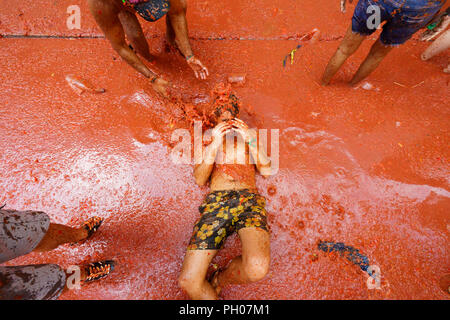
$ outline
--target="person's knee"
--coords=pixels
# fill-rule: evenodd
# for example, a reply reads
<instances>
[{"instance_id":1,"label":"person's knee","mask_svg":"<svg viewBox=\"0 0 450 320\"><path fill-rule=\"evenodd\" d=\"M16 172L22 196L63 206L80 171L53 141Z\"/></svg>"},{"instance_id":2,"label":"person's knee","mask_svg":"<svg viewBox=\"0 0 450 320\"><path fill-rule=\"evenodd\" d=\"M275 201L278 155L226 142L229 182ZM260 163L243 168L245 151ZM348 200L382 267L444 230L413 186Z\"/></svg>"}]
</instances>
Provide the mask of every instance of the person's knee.
<instances>
[{"instance_id":1,"label":"person's knee","mask_svg":"<svg viewBox=\"0 0 450 320\"><path fill-rule=\"evenodd\" d=\"M255 257L248 259L244 267L247 277L250 282L254 282L258 281L262 279L266 276L269 271L270 263L270 257Z\"/></svg>"},{"instance_id":2,"label":"person's knee","mask_svg":"<svg viewBox=\"0 0 450 320\"><path fill-rule=\"evenodd\" d=\"M178 283L180 287L180 288L190 295L195 294L195 293L200 291L202 283L188 276L181 274L178 280Z\"/></svg>"}]
</instances>

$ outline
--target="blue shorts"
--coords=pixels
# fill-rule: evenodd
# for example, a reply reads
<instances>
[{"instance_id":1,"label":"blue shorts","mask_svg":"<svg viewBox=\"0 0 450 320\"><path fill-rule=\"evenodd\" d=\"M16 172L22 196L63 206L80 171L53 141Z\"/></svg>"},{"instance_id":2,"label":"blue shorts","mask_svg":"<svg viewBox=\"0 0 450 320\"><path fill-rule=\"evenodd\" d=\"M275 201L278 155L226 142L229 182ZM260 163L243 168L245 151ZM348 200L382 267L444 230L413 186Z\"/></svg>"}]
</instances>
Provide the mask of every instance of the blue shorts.
<instances>
[{"instance_id":1,"label":"blue shorts","mask_svg":"<svg viewBox=\"0 0 450 320\"><path fill-rule=\"evenodd\" d=\"M411 38L413 34L428 24L439 10L443 7L445 0L359 0L354 12L352 20L352 31L362 35L370 35L376 31L377 27L376 23L386 22L383 26L383 30L380 37L381 42L386 45L399 45L404 43ZM375 19L377 12L379 12L379 20Z\"/></svg>"},{"instance_id":2,"label":"blue shorts","mask_svg":"<svg viewBox=\"0 0 450 320\"><path fill-rule=\"evenodd\" d=\"M132 5L135 11L143 18L148 21L153 22L158 20L164 16L170 9L170 4L169 0L149 0L149 1L136 4Z\"/></svg>"}]
</instances>

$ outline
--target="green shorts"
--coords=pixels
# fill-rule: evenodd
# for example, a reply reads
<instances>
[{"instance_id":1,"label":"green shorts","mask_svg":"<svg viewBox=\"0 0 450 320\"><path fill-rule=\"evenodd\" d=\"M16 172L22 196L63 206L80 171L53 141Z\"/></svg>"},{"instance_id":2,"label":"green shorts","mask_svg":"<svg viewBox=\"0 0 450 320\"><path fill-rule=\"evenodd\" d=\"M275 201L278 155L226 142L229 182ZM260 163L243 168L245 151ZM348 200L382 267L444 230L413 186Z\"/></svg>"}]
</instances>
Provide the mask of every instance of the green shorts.
<instances>
[{"instance_id":1,"label":"green shorts","mask_svg":"<svg viewBox=\"0 0 450 320\"><path fill-rule=\"evenodd\" d=\"M222 247L227 237L234 232L244 228L259 228L269 232L269 227L267 221L267 214L265 208L266 201L264 197L245 189L243 190L215 191L209 194L199 208L201 215L195 225L188 249L189 250L217 250Z\"/></svg>"}]
</instances>

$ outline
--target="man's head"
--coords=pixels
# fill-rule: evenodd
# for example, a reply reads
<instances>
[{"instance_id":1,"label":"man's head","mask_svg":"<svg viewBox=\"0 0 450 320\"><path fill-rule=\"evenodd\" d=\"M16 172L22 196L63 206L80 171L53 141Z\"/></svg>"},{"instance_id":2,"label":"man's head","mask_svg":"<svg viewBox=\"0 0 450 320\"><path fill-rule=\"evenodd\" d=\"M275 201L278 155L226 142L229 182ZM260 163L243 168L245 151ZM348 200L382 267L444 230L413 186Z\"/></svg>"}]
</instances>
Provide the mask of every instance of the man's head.
<instances>
[{"instance_id":1,"label":"man's head","mask_svg":"<svg viewBox=\"0 0 450 320\"><path fill-rule=\"evenodd\" d=\"M217 123L224 122L231 120L239 116L240 108L238 98L234 94L230 93L228 97L227 101L223 101L223 99L217 100L217 98L215 102L214 115L217 120Z\"/></svg>"}]
</instances>

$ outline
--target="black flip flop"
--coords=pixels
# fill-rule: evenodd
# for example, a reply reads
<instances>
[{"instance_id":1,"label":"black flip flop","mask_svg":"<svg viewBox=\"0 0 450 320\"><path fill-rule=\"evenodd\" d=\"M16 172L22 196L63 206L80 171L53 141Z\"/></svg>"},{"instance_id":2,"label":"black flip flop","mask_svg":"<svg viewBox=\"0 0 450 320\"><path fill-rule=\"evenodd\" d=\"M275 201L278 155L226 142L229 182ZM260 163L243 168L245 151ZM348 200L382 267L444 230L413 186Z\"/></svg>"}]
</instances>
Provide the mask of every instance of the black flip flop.
<instances>
[{"instance_id":1,"label":"black flip flop","mask_svg":"<svg viewBox=\"0 0 450 320\"><path fill-rule=\"evenodd\" d=\"M115 262L112 260L107 260L105 261L97 262L88 264L85 268L86 273L88 277L83 281L85 282L89 282L96 281L107 276L108 275L114 270Z\"/></svg>"},{"instance_id":2,"label":"black flip flop","mask_svg":"<svg viewBox=\"0 0 450 320\"><path fill-rule=\"evenodd\" d=\"M85 239L89 239L98 229L101 225L103 221L103 218L102 218L95 216L93 217L92 217L83 224L83 226L87 231L88 233L88 237Z\"/></svg>"}]
</instances>

